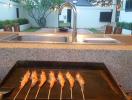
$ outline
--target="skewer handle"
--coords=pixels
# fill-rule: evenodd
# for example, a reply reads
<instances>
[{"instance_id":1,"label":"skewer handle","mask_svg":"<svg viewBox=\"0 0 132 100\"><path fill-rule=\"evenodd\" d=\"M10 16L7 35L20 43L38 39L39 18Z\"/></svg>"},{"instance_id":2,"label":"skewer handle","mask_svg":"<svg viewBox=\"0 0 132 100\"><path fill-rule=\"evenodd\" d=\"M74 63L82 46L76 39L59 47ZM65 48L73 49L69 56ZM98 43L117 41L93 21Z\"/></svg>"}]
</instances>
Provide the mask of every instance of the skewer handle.
<instances>
[{"instance_id":1,"label":"skewer handle","mask_svg":"<svg viewBox=\"0 0 132 100\"><path fill-rule=\"evenodd\" d=\"M48 96L48 100L50 99L51 87L49 90Z\"/></svg>"},{"instance_id":2,"label":"skewer handle","mask_svg":"<svg viewBox=\"0 0 132 100\"><path fill-rule=\"evenodd\" d=\"M82 86L81 88L83 99L84 100L85 100L84 92L84 88Z\"/></svg>"},{"instance_id":3,"label":"skewer handle","mask_svg":"<svg viewBox=\"0 0 132 100\"><path fill-rule=\"evenodd\" d=\"M3 94L0 94L0 100L2 100L3 96Z\"/></svg>"},{"instance_id":4,"label":"skewer handle","mask_svg":"<svg viewBox=\"0 0 132 100\"><path fill-rule=\"evenodd\" d=\"M62 100L62 88L61 86L60 98L60 100Z\"/></svg>"},{"instance_id":5,"label":"skewer handle","mask_svg":"<svg viewBox=\"0 0 132 100\"><path fill-rule=\"evenodd\" d=\"M21 87L15 96L13 100L16 100L16 98L22 89Z\"/></svg>"},{"instance_id":6,"label":"skewer handle","mask_svg":"<svg viewBox=\"0 0 132 100\"><path fill-rule=\"evenodd\" d=\"M39 94L40 88L41 87L39 87L35 97L36 100L38 95Z\"/></svg>"},{"instance_id":7,"label":"skewer handle","mask_svg":"<svg viewBox=\"0 0 132 100\"><path fill-rule=\"evenodd\" d=\"M30 85L30 87L25 97L25 100L27 100L28 95L32 87Z\"/></svg>"},{"instance_id":8,"label":"skewer handle","mask_svg":"<svg viewBox=\"0 0 132 100\"><path fill-rule=\"evenodd\" d=\"M71 100L73 99L72 90L72 88L70 88L71 92Z\"/></svg>"}]
</instances>

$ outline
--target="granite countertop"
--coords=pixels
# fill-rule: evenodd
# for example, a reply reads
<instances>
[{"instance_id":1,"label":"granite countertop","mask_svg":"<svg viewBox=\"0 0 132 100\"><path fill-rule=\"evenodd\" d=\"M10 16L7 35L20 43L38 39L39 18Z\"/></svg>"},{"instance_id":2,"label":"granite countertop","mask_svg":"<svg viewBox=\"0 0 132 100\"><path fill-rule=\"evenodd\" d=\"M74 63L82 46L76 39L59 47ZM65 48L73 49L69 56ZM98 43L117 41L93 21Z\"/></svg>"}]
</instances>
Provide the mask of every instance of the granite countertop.
<instances>
[{"instance_id":1,"label":"granite countertop","mask_svg":"<svg viewBox=\"0 0 132 100\"><path fill-rule=\"evenodd\" d=\"M127 92L132 91L132 60L132 36L113 35L109 35L109 36L118 40L122 42L122 44L111 45L107 45L101 44L102 45L80 44L70 44L72 43L67 44L59 43L61 44L56 44L36 43L11 43L1 42L0 45L0 79L3 79L16 62L16 61L20 60L43 61L58 61L77 62L100 62L105 64L115 79L118 84L122 86L123 89ZM4 38L4 35L0 35L3 36ZM0 33L0 34L4 34L2 33Z\"/></svg>"},{"instance_id":2,"label":"granite countertop","mask_svg":"<svg viewBox=\"0 0 132 100\"><path fill-rule=\"evenodd\" d=\"M132 45L132 36L128 36L116 35L111 35L111 37L120 41L126 45Z\"/></svg>"},{"instance_id":3,"label":"granite countertop","mask_svg":"<svg viewBox=\"0 0 132 100\"><path fill-rule=\"evenodd\" d=\"M43 49L41 48L48 49L68 49L83 50L132 50L132 45L89 45L89 44L87 45L83 44L85 45L80 44L82 45L78 44L49 44L45 43L47 44L35 43L0 43L0 48L27 48L31 49L32 48L37 48L35 49L39 48Z\"/></svg>"}]
</instances>

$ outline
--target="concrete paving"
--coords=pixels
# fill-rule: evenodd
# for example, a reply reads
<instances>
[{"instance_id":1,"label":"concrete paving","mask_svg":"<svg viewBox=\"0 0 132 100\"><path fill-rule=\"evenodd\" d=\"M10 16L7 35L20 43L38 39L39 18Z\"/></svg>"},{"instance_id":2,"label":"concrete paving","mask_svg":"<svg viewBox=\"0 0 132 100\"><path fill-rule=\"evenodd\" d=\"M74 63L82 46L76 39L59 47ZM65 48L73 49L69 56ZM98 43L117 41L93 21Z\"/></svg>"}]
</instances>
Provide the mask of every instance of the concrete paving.
<instances>
[{"instance_id":1,"label":"concrete paving","mask_svg":"<svg viewBox=\"0 0 132 100\"><path fill-rule=\"evenodd\" d=\"M39 32L52 33L72 33L72 30L74 29L69 29L68 32L61 32L57 29L59 28L42 28L37 31L35 32ZM84 28L80 28L82 29L77 29L77 32L80 34L92 34L94 33L89 30Z\"/></svg>"}]
</instances>

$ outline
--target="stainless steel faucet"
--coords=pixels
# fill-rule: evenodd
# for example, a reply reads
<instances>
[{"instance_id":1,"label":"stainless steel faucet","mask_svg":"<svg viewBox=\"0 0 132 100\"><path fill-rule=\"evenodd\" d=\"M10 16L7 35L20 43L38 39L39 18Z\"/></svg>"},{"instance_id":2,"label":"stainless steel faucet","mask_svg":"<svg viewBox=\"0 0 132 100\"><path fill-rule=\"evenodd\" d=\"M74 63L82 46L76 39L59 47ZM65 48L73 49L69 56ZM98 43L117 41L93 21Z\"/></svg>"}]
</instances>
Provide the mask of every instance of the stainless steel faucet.
<instances>
[{"instance_id":1,"label":"stainless steel faucet","mask_svg":"<svg viewBox=\"0 0 132 100\"><path fill-rule=\"evenodd\" d=\"M72 42L77 42L77 12L76 8L73 4L69 2L66 2L62 4L59 9L59 14L61 14L63 8L66 7L71 7L69 8L73 9L73 27L72 38Z\"/></svg>"}]
</instances>

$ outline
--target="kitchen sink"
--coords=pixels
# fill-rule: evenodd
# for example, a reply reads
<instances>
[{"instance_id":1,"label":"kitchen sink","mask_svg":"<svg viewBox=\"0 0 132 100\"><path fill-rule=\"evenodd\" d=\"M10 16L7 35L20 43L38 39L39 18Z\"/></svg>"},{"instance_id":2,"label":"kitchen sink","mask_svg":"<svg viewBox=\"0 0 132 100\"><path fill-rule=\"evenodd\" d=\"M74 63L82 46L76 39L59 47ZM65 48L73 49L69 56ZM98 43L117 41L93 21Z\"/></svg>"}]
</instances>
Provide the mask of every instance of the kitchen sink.
<instances>
[{"instance_id":1,"label":"kitchen sink","mask_svg":"<svg viewBox=\"0 0 132 100\"><path fill-rule=\"evenodd\" d=\"M117 44L121 43L117 40L112 38L86 38L78 41L79 43L83 43L96 44Z\"/></svg>"},{"instance_id":2,"label":"kitchen sink","mask_svg":"<svg viewBox=\"0 0 132 100\"><path fill-rule=\"evenodd\" d=\"M71 39L70 37L69 39L70 35L58 34L51 34L47 33L49 34L15 34L6 38L1 41L6 42L22 42L26 43L24 42L29 43L27 42L31 43L29 42L34 43L71 43ZM107 36L101 35L93 35L87 34L89 35L78 35L77 40L77 42L73 42L72 44L98 44L96 45L101 44L120 44L121 42L117 40Z\"/></svg>"},{"instance_id":3,"label":"kitchen sink","mask_svg":"<svg viewBox=\"0 0 132 100\"><path fill-rule=\"evenodd\" d=\"M48 43L64 43L69 42L69 40L68 36L57 35L53 34L19 34L21 35L18 34L13 36L12 36L5 39L2 41L15 42L33 42Z\"/></svg>"},{"instance_id":4,"label":"kitchen sink","mask_svg":"<svg viewBox=\"0 0 132 100\"><path fill-rule=\"evenodd\" d=\"M95 35L96 36L90 35L88 37L86 36L78 36L77 41L77 43L84 44L120 44L121 42L115 39L108 36L103 36L105 35L100 36L102 35L99 36Z\"/></svg>"}]
</instances>

